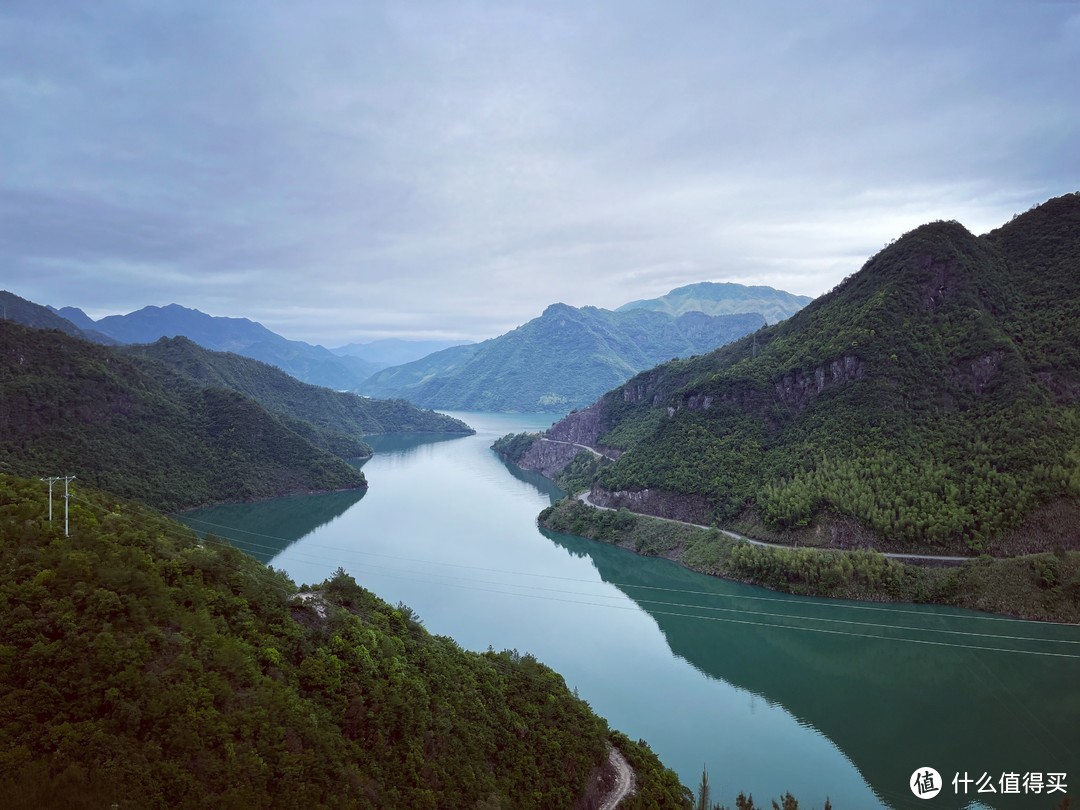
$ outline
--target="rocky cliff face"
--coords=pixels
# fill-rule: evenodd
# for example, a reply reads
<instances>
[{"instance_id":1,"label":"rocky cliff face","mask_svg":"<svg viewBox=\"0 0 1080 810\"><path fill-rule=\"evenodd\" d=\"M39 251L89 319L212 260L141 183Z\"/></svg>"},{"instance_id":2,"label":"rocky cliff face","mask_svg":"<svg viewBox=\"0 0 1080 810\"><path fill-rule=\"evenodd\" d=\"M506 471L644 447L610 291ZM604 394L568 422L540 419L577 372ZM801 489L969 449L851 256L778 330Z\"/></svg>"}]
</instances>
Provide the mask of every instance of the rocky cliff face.
<instances>
[{"instance_id":1,"label":"rocky cliff face","mask_svg":"<svg viewBox=\"0 0 1080 810\"><path fill-rule=\"evenodd\" d=\"M977 394L981 393L1000 370L1005 354L1004 350L996 350L983 356L958 364L947 370L947 375L950 381Z\"/></svg>"},{"instance_id":2,"label":"rocky cliff face","mask_svg":"<svg viewBox=\"0 0 1080 810\"><path fill-rule=\"evenodd\" d=\"M856 357L847 355L817 367L810 372L798 371L789 372L773 385L777 400L801 412L809 403L826 389L846 384L865 376L865 368L862 360Z\"/></svg>"},{"instance_id":3,"label":"rocky cliff face","mask_svg":"<svg viewBox=\"0 0 1080 810\"><path fill-rule=\"evenodd\" d=\"M542 438L535 441L516 463L522 469L539 472L547 478L551 478L567 466L582 449L572 444L548 441Z\"/></svg>"},{"instance_id":4,"label":"rocky cliff face","mask_svg":"<svg viewBox=\"0 0 1080 810\"><path fill-rule=\"evenodd\" d=\"M602 419L599 401L586 408L572 413L552 426L546 433L546 437L553 440L581 444L596 448L599 436L609 429Z\"/></svg>"},{"instance_id":5,"label":"rocky cliff face","mask_svg":"<svg viewBox=\"0 0 1080 810\"><path fill-rule=\"evenodd\" d=\"M701 496L676 493L653 488L629 490L610 491L594 484L590 492L589 498L595 505L613 508L626 508L634 512L704 525L711 525L713 520L713 506L707 499Z\"/></svg>"}]
</instances>

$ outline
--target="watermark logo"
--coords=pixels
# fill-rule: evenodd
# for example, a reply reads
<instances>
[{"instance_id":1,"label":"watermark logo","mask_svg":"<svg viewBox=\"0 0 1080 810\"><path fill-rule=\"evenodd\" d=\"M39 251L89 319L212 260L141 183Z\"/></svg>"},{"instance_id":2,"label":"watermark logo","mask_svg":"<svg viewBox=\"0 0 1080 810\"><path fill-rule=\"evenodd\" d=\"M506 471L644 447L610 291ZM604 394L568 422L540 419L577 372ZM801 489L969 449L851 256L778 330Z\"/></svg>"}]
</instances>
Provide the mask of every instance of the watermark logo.
<instances>
[{"instance_id":1,"label":"watermark logo","mask_svg":"<svg viewBox=\"0 0 1080 810\"><path fill-rule=\"evenodd\" d=\"M951 781L954 796L964 796L975 793L1006 794L1067 794L1067 774L1063 772L1005 772L995 775L985 771L977 778L967 772L957 771ZM937 770L927 766L916 769L909 779L909 787L918 799L930 799L936 797L947 785Z\"/></svg>"},{"instance_id":2,"label":"watermark logo","mask_svg":"<svg viewBox=\"0 0 1080 810\"><path fill-rule=\"evenodd\" d=\"M935 769L928 767L919 767L912 775L909 781L909 785L914 795L921 799L929 799L937 796L943 786L942 778Z\"/></svg>"}]
</instances>

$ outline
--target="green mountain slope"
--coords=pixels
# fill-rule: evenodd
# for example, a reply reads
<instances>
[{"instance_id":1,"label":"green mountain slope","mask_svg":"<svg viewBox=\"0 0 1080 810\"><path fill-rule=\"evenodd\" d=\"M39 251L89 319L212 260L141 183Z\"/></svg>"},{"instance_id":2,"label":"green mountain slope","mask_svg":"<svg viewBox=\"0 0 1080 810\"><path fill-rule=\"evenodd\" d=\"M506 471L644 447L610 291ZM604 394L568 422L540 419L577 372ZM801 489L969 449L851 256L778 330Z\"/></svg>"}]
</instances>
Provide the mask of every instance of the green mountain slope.
<instances>
[{"instance_id":1,"label":"green mountain slope","mask_svg":"<svg viewBox=\"0 0 1080 810\"><path fill-rule=\"evenodd\" d=\"M813 300L807 296L797 295L765 286L749 286L733 283L701 282L677 288L658 298L630 302L618 308L617 312L644 309L659 311L678 316L687 312L699 311L712 315L747 313L760 313L770 325L793 315Z\"/></svg>"},{"instance_id":2,"label":"green mountain slope","mask_svg":"<svg viewBox=\"0 0 1080 810\"><path fill-rule=\"evenodd\" d=\"M114 350L51 331L32 330L10 322L0 324L0 458L6 471L33 476L74 474L84 481L165 509L176 509L225 500L236 501L300 491L339 489L366 486L362 472L312 444L256 402L233 391L202 386L151 361L125 357Z\"/></svg>"},{"instance_id":3,"label":"green mountain slope","mask_svg":"<svg viewBox=\"0 0 1080 810\"><path fill-rule=\"evenodd\" d=\"M666 359L708 351L759 328L765 321L758 315L714 317L692 312L678 318L646 310L617 313L590 307L578 309L561 303L549 306L541 316L508 333L481 343L447 349L415 362L383 370L369 378L359 390L373 396L400 396L422 406L467 410L520 411L564 411L590 403L602 393L640 371Z\"/></svg>"},{"instance_id":4,"label":"green mountain slope","mask_svg":"<svg viewBox=\"0 0 1080 810\"><path fill-rule=\"evenodd\" d=\"M567 807L598 793L594 771L606 758L609 741L614 739L638 770L638 793L624 807L690 807L681 785L646 748L608 730L606 723L570 692L561 677L526 654L465 652L449 638L430 636L407 607L392 608L340 571L314 591L299 594L293 582L226 545L197 539L191 531L138 505L80 487L72 509L70 538L46 521L45 486L39 482L0 474L1 602L6 616L0 630L0 800L4 807L122 808L227 807L244 808Z\"/></svg>"},{"instance_id":5,"label":"green mountain slope","mask_svg":"<svg viewBox=\"0 0 1080 810\"><path fill-rule=\"evenodd\" d=\"M859 272L788 320L703 357L673 362L637 376L590 408L553 427L551 433L627 451L596 478L597 497L652 513L724 522L819 544L871 543L896 549L1020 551L1079 545L1080 505L1080 195L1051 200L986 236L975 237L955 222L938 222L915 229L868 261Z\"/></svg>"},{"instance_id":6,"label":"green mountain slope","mask_svg":"<svg viewBox=\"0 0 1080 810\"><path fill-rule=\"evenodd\" d=\"M290 420L289 425L319 446L346 457L370 455L371 449L359 441L359 436L403 432L472 433L471 429L460 420L428 410L422 410L402 400L370 399L301 382L270 365L234 354L207 350L186 338L163 338L153 344L122 348L125 353L150 358L205 385L218 386L236 391L255 400L272 412L304 424L297 425Z\"/></svg>"}]
</instances>

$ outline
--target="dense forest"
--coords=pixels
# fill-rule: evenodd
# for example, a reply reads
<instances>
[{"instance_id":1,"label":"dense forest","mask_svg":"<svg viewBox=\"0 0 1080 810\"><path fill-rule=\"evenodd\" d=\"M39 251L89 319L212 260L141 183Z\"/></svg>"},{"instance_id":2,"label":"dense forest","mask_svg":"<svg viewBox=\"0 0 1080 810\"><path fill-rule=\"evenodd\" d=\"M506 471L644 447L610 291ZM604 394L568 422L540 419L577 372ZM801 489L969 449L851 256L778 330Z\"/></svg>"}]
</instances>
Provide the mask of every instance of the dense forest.
<instances>
[{"instance_id":1,"label":"dense forest","mask_svg":"<svg viewBox=\"0 0 1080 810\"><path fill-rule=\"evenodd\" d=\"M298 589L289 579L212 537L201 543L191 531L146 508L79 485L71 504L71 537L46 519L46 486L38 481L0 474L0 563L6 573L0 585L0 605L7 619L0 628L0 802L9 807L284 807L310 809L336 807L584 807L597 790L596 773L613 741L636 769L638 792L621 806L632 808L690 807L690 795L645 746L611 731L554 671L518 651L472 653L427 632L410 608L383 603L342 570L314 589Z\"/></svg>"},{"instance_id":2,"label":"dense forest","mask_svg":"<svg viewBox=\"0 0 1080 810\"><path fill-rule=\"evenodd\" d=\"M347 462L314 444L260 404L230 389L203 386L152 361L125 356L112 349L52 331L30 329L5 320L0 326L0 470L29 476L74 475L91 484L169 511L220 501L237 501L303 491L344 489L367 486L363 474Z\"/></svg>"},{"instance_id":3,"label":"dense forest","mask_svg":"<svg viewBox=\"0 0 1080 810\"><path fill-rule=\"evenodd\" d=\"M210 351L183 337L163 338L152 344L123 347L122 352L132 355L149 358L204 385L234 390L258 402L268 410L288 420L290 426L320 446L346 458L370 455L371 449L360 440L360 436L398 432L473 433L466 424L450 416L418 408L403 400L373 399L304 383L273 366L232 353Z\"/></svg>"},{"instance_id":4,"label":"dense forest","mask_svg":"<svg viewBox=\"0 0 1080 810\"><path fill-rule=\"evenodd\" d=\"M587 414L571 414L562 430L591 418L593 443L626 452L594 475L597 488L607 492L648 490L698 498L710 506L706 519L808 544L828 545L846 533L848 541L896 550L1003 554L1077 547L1080 513L1080 194L1050 200L986 235L976 238L956 222L937 222L914 229L870 259L859 272L787 320L706 355L670 363L641 374L603 397Z\"/></svg>"}]
</instances>

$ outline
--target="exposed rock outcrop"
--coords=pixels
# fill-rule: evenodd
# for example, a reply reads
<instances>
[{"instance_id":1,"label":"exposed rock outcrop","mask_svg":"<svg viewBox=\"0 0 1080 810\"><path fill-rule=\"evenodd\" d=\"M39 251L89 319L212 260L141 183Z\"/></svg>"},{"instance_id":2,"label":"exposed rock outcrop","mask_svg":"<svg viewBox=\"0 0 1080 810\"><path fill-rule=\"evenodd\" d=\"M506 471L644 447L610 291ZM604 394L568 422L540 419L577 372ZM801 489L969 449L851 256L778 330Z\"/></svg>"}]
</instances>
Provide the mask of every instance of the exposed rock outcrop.
<instances>
[{"instance_id":1,"label":"exposed rock outcrop","mask_svg":"<svg viewBox=\"0 0 1080 810\"><path fill-rule=\"evenodd\" d=\"M631 490L610 491L594 484L589 495L590 502L599 506L614 508L626 508L630 511L704 525L710 525L713 520L713 505L704 496L681 494L654 488Z\"/></svg>"},{"instance_id":2,"label":"exposed rock outcrop","mask_svg":"<svg viewBox=\"0 0 1080 810\"><path fill-rule=\"evenodd\" d=\"M582 452L582 448L569 443L553 442L539 437L529 448L516 463L522 469L535 471L540 473L547 478L551 478L569 464L578 453Z\"/></svg>"},{"instance_id":3,"label":"exposed rock outcrop","mask_svg":"<svg viewBox=\"0 0 1080 810\"><path fill-rule=\"evenodd\" d=\"M1049 390L1058 403L1065 404L1080 402L1080 378L1070 374L1045 371L1039 371L1036 375L1041 384Z\"/></svg>"},{"instance_id":4,"label":"exposed rock outcrop","mask_svg":"<svg viewBox=\"0 0 1080 810\"><path fill-rule=\"evenodd\" d=\"M839 386L864 377L865 369L863 361L856 356L846 355L826 364L821 365L809 372L799 371L788 372L773 385L777 399L798 411L802 411L809 403L827 388Z\"/></svg>"},{"instance_id":5,"label":"exposed rock outcrop","mask_svg":"<svg viewBox=\"0 0 1080 810\"><path fill-rule=\"evenodd\" d=\"M570 414L553 425L546 433L547 438L559 441L581 444L596 448L599 436L608 430L608 426L604 422L601 416L601 402L597 401L588 407Z\"/></svg>"},{"instance_id":6,"label":"exposed rock outcrop","mask_svg":"<svg viewBox=\"0 0 1080 810\"><path fill-rule=\"evenodd\" d=\"M1000 370L1005 352L999 349L987 354L955 365L948 369L947 374L950 381L977 394L981 393Z\"/></svg>"}]
</instances>

